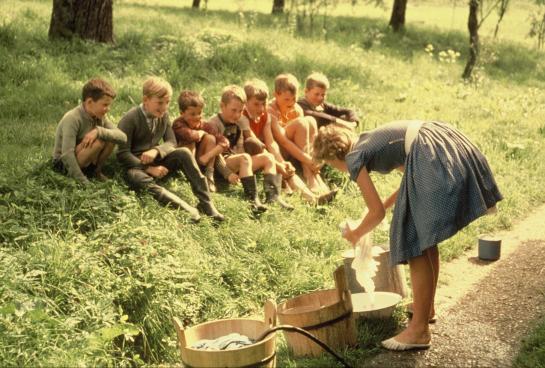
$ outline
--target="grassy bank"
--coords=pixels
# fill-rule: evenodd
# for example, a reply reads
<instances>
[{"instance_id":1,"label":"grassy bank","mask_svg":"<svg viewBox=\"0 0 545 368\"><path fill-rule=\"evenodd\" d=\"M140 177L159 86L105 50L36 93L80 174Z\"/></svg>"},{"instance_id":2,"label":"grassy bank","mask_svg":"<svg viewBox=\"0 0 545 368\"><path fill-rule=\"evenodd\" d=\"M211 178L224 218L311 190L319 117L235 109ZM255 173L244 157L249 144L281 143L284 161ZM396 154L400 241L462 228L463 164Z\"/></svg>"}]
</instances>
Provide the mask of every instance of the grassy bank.
<instances>
[{"instance_id":1,"label":"grassy bank","mask_svg":"<svg viewBox=\"0 0 545 368\"><path fill-rule=\"evenodd\" d=\"M443 260L449 260L475 244L476 234L506 228L545 198L539 178L545 177L545 153L541 148L545 133L545 98L541 92L545 82L545 63L540 55L522 43L493 44L484 47L484 62L473 83L460 82L466 51L466 31L443 30L438 26L414 26L400 38L386 30L382 17L342 16L331 20L328 40L293 35L293 27L261 13L247 13L242 21L239 15L225 10L198 12L165 4L154 6L126 1L116 3L114 18L116 35L115 45L98 45L75 40L69 42L47 40L51 1L7 1L0 3L0 130L3 144L0 151L0 361L6 366L52 366L157 364L178 362L176 339L170 320L174 314L190 325L213 319L260 313L267 297L278 301L332 284L331 274L344 247L336 225L347 217L357 217L364 206L355 186L342 175L330 173L333 180L344 189L332 206L317 208L306 207L298 198L289 198L297 207L291 214L276 208L255 219L241 198L242 188L234 187L213 196L218 206L229 220L216 228L206 221L192 226L185 214L161 207L151 197L136 197L120 178L117 163L113 159L105 170L114 180L82 189L70 180L51 172L45 163L51 154L55 127L64 112L77 104L82 84L92 76L103 76L119 91L110 115L116 123L125 111L139 101L142 80L151 73L168 78L177 93L182 88L198 89L205 96L207 116L217 111L219 92L223 86L259 76L270 84L277 73L291 71L302 81L314 69L326 73L333 84L329 97L335 103L355 107L367 129L397 118L438 119L451 122L467 134L487 155L505 198L498 216L481 219L441 246ZM362 349L346 353L351 361L361 360L377 351L375 343L395 329L397 319L385 323L366 324L359 330ZM399 174L375 177L380 195L389 194L401 180ZM292 361L283 349L280 355L281 366L329 366L332 360ZM168 185L193 200L185 179L176 177ZM461 57L446 63L438 53L450 49L461 52ZM386 231L380 229L375 235L376 242L386 242ZM431 57L424 47L434 45ZM172 117L177 114L175 103L170 110Z\"/></svg>"}]
</instances>

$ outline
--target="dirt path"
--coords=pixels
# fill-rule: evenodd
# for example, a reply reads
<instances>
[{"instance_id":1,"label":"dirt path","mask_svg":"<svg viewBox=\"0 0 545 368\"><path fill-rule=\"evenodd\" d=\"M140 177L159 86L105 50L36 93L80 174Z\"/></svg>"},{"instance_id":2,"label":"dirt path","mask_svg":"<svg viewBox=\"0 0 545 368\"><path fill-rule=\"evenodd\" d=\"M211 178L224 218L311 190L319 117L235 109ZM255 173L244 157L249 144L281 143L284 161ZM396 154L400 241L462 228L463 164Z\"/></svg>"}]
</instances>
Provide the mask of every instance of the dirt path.
<instances>
[{"instance_id":1,"label":"dirt path","mask_svg":"<svg viewBox=\"0 0 545 368\"><path fill-rule=\"evenodd\" d=\"M386 351L368 362L364 362L361 367L509 367L520 346L520 341L533 326L535 320L545 317L545 207L544 205L522 222L515 226L511 231L494 234L502 239L502 255L500 260L495 262L480 261L476 256L476 249L470 251L455 261L445 264L441 271L441 277L437 295L438 322L432 329L433 346L427 351L398 353Z\"/></svg>"}]
</instances>

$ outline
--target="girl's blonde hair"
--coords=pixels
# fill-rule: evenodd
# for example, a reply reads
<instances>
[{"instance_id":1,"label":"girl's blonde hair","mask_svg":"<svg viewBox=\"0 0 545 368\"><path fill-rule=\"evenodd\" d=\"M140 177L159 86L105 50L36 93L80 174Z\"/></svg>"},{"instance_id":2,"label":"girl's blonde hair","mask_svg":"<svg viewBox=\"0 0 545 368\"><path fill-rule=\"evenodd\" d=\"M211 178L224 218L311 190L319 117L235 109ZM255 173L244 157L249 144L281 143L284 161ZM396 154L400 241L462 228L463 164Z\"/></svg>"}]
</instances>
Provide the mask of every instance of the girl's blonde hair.
<instances>
[{"instance_id":1,"label":"girl's blonde hair","mask_svg":"<svg viewBox=\"0 0 545 368\"><path fill-rule=\"evenodd\" d=\"M150 77L146 79L143 85L143 95L147 97L159 97L157 98L171 97L173 92L172 93L172 88L170 84L165 80L161 78L157 77Z\"/></svg>"},{"instance_id":2,"label":"girl's blonde hair","mask_svg":"<svg viewBox=\"0 0 545 368\"><path fill-rule=\"evenodd\" d=\"M333 125L327 125L320 128L313 144L313 158L318 161L339 159L340 160L344 160L346 155L351 149L355 135L351 130Z\"/></svg>"}]
</instances>

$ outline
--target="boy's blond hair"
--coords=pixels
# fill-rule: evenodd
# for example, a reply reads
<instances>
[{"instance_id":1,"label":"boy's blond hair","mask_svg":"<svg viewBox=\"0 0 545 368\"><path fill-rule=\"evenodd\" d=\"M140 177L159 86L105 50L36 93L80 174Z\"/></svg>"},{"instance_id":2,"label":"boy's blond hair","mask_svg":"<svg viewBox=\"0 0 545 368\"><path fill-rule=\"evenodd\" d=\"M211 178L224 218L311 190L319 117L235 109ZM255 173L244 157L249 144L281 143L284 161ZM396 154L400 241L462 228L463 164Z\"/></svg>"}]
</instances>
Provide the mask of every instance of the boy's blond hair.
<instances>
[{"instance_id":1,"label":"boy's blond hair","mask_svg":"<svg viewBox=\"0 0 545 368\"><path fill-rule=\"evenodd\" d=\"M306 82L305 89L309 90L315 87L318 87L326 90L329 89L330 85L328 78L322 73L317 72L313 72L307 77Z\"/></svg>"},{"instance_id":2,"label":"boy's blond hair","mask_svg":"<svg viewBox=\"0 0 545 368\"><path fill-rule=\"evenodd\" d=\"M269 93L268 87L265 82L259 79L253 79L248 81L244 85L244 89L246 96L248 100L253 97L260 101L266 101L268 97Z\"/></svg>"},{"instance_id":3,"label":"boy's blond hair","mask_svg":"<svg viewBox=\"0 0 545 368\"><path fill-rule=\"evenodd\" d=\"M274 84L276 94L277 93L281 93L287 91L291 92L292 94L296 95L300 84L296 77L292 74L288 73L278 75L275 79Z\"/></svg>"},{"instance_id":4,"label":"boy's blond hair","mask_svg":"<svg viewBox=\"0 0 545 368\"><path fill-rule=\"evenodd\" d=\"M313 144L313 158L318 161L339 159L340 160L344 160L346 156L351 149L355 135L351 130L333 125L327 125L320 128Z\"/></svg>"},{"instance_id":5,"label":"boy's blond hair","mask_svg":"<svg viewBox=\"0 0 545 368\"><path fill-rule=\"evenodd\" d=\"M200 107L200 108L204 107L204 100L200 93L195 91L187 90L183 90L180 94L178 98L178 104L180 113L186 111L190 107Z\"/></svg>"},{"instance_id":6,"label":"boy's blond hair","mask_svg":"<svg viewBox=\"0 0 545 368\"><path fill-rule=\"evenodd\" d=\"M165 80L161 78L152 76L146 79L143 85L143 96L150 97L159 97L157 98L171 97L173 93L171 85Z\"/></svg>"},{"instance_id":7,"label":"boy's blond hair","mask_svg":"<svg viewBox=\"0 0 545 368\"><path fill-rule=\"evenodd\" d=\"M242 104L246 103L247 98L244 89L237 85L230 85L225 87L222 91L221 100L221 104L222 102L225 106L227 104L234 99L238 99Z\"/></svg>"}]
</instances>

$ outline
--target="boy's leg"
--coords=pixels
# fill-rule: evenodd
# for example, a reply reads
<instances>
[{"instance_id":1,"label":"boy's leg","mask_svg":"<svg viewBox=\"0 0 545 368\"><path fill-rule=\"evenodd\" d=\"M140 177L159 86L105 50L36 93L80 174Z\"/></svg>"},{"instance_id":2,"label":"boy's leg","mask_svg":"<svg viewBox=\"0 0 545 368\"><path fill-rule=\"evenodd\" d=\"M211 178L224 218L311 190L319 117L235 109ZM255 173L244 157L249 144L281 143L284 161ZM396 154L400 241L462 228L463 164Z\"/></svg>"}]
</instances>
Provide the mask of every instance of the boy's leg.
<instances>
[{"instance_id":1,"label":"boy's leg","mask_svg":"<svg viewBox=\"0 0 545 368\"><path fill-rule=\"evenodd\" d=\"M111 142L106 142L101 152L100 152L96 162L96 175L98 179L102 180L106 180L107 178L102 172L102 168L107 159L111 154L112 153L115 146L115 144Z\"/></svg>"},{"instance_id":2,"label":"boy's leg","mask_svg":"<svg viewBox=\"0 0 545 368\"><path fill-rule=\"evenodd\" d=\"M154 178L147 174L144 170L135 168L127 170L126 177L127 181L130 187L136 190L147 190L156 200L165 205L170 205L176 208L182 209L186 211L191 215L191 219L196 222L200 220L200 216L197 210L188 204L176 195L155 183Z\"/></svg>"},{"instance_id":3,"label":"boy's leg","mask_svg":"<svg viewBox=\"0 0 545 368\"><path fill-rule=\"evenodd\" d=\"M228 168L232 171L236 173L241 177L253 176L252 165L252 158L247 154L237 154L226 157L225 161Z\"/></svg>"},{"instance_id":4,"label":"boy's leg","mask_svg":"<svg viewBox=\"0 0 545 368\"><path fill-rule=\"evenodd\" d=\"M266 152L265 152L251 156L252 166L252 171L255 172L261 170L266 174L276 174L276 165L274 159L271 153Z\"/></svg>"},{"instance_id":5,"label":"boy's leg","mask_svg":"<svg viewBox=\"0 0 545 368\"><path fill-rule=\"evenodd\" d=\"M207 181L210 192L216 192L216 187L214 177L214 166L216 157L223 151L223 147L216 145L216 138L212 135L206 134L198 145L196 154L197 160L200 165L205 166L204 175Z\"/></svg>"},{"instance_id":6,"label":"boy's leg","mask_svg":"<svg viewBox=\"0 0 545 368\"><path fill-rule=\"evenodd\" d=\"M262 204L259 198L256 179L252 169L252 157L245 153L243 154L238 154L232 155L226 158L226 163L229 169L234 172L237 172L244 189L245 197L251 202L253 210L257 212L263 212L267 210L267 207Z\"/></svg>"},{"instance_id":7,"label":"boy's leg","mask_svg":"<svg viewBox=\"0 0 545 368\"><path fill-rule=\"evenodd\" d=\"M105 148L106 144L103 140L97 139L89 146L84 148L81 142L75 149L76 158L80 167L80 168L84 168L92 164L97 164L97 162L101 152Z\"/></svg>"},{"instance_id":8,"label":"boy's leg","mask_svg":"<svg viewBox=\"0 0 545 368\"><path fill-rule=\"evenodd\" d=\"M210 196L210 192L205 178L201 172L194 156L188 148L177 148L177 149L166 156L161 162L161 164L168 168L169 172L173 173L181 170L184 174L189 182L193 192L199 201L198 207L202 212L218 221L223 221L224 217L217 210L214 205Z\"/></svg>"}]
</instances>

